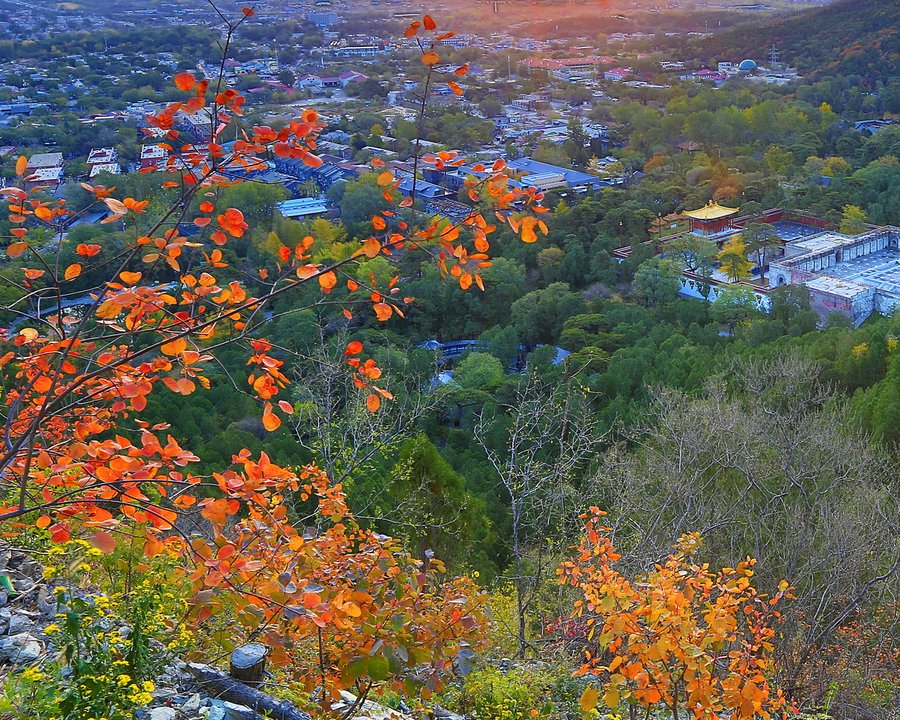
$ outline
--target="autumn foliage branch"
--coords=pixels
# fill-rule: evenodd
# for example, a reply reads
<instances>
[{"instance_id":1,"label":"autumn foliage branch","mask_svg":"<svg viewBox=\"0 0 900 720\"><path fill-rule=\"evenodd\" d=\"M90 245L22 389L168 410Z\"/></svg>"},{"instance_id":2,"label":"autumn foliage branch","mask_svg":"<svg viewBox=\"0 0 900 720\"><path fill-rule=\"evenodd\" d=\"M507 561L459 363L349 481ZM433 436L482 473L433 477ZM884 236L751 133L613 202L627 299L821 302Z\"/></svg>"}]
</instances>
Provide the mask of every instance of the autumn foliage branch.
<instances>
[{"instance_id":1,"label":"autumn foliage branch","mask_svg":"<svg viewBox=\"0 0 900 720\"><path fill-rule=\"evenodd\" d=\"M538 189L511 187L502 159L489 168L476 166L467 182L473 209L458 221L417 213L415 176L411 196L398 201L401 178L375 160L376 181L391 208L371 218L372 233L349 258L325 265L312 261L315 237L278 248L275 273L260 268L254 287L229 267L224 250L251 229L240 209L223 206L223 191L271 157L298 159L313 168L323 164L315 149L325 122L311 109L281 129L242 126L244 97L226 83L224 61L236 30L254 12L246 7L236 21L215 9L226 29L219 75L211 79L180 72L173 81L186 98L147 118L148 134L164 136L158 144L167 155L161 188L176 195L170 206L150 222L150 200L115 196L115 188L83 183L94 204L108 212L104 223L122 223L125 248L115 252L96 242L76 245L77 262L62 262L67 229L75 216L64 200L47 195L23 156L16 165L18 184L1 190L11 225L3 280L21 290L22 299L2 309L16 319L0 335L0 371L6 389L0 414L0 521L9 535L37 526L55 543L83 535L104 552L114 552L119 533L141 538L147 558L173 551L184 553L183 579L191 585L195 622L226 611L277 647L276 660L297 664L315 640L311 673L329 698L341 688L391 679L425 689L434 688L470 635L475 643L484 624L482 596L465 580L445 581L438 561L423 564L406 554L396 541L361 528L350 514L341 490L314 467L293 471L239 452L231 468L204 477L191 471L198 457L166 433L167 426L142 419L149 395L162 390L186 396L211 386L209 370L223 348L239 344L247 349L247 389L261 403L263 427L274 432L294 409L283 397L289 384L284 359L264 337L266 308L278 297L311 285L326 299L341 283L347 287L340 305L348 325L363 302L381 323L401 316L413 298L402 296L398 276L381 287L373 275L364 287L344 269L381 255L393 259L407 252L426 252L462 289L485 288L480 272L490 265L489 236L505 223L529 243L547 231ZM370 412L377 412L392 393L378 384L382 373L357 340L346 347L345 363ZM420 58L432 74L440 60L436 46L452 34L437 35L435 21L427 15L405 33L419 38ZM209 142L200 144L181 136L180 120L198 116L209 120ZM451 151L414 159L439 171L462 166L464 161ZM311 533L295 507L314 501L317 532ZM185 534L183 520L201 518L209 530L202 539ZM107 278L86 291L76 283L88 273ZM56 242L46 243L44 229L54 230ZM451 73L457 80L468 72L464 65Z\"/></svg>"}]
</instances>

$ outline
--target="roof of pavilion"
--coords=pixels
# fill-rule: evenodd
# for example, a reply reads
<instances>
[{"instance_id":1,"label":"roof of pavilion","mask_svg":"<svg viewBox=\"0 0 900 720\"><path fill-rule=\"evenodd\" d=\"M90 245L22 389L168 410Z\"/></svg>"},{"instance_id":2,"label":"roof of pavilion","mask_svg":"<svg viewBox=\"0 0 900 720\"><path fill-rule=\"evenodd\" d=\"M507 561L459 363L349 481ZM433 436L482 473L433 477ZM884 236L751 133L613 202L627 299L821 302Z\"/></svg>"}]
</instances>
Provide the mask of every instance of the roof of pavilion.
<instances>
[{"instance_id":1,"label":"roof of pavilion","mask_svg":"<svg viewBox=\"0 0 900 720\"><path fill-rule=\"evenodd\" d=\"M731 216L738 212L738 208L730 208L722 206L717 203L711 202L704 207L694 211L685 211L683 214L691 219L709 221L723 218Z\"/></svg>"}]
</instances>

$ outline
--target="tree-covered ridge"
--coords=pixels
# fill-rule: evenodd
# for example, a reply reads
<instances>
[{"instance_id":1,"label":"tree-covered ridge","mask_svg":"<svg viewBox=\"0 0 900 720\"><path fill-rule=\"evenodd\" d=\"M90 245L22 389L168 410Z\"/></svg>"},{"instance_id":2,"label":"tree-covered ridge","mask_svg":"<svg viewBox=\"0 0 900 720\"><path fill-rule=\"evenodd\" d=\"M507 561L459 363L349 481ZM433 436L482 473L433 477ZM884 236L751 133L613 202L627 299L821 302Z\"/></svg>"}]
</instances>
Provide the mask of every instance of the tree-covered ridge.
<instances>
[{"instance_id":1,"label":"tree-covered ridge","mask_svg":"<svg viewBox=\"0 0 900 720\"><path fill-rule=\"evenodd\" d=\"M709 58L723 52L737 56L754 57L766 61L768 47L776 44L783 62L794 65L803 73L818 79L824 76L860 76L867 87L874 88L877 82L888 83L896 80L900 58L900 42L897 38L896 28L900 12L895 2L876 0L839 0L823 7L738 27L717 36L709 43L704 43L704 52Z\"/></svg>"}]
</instances>

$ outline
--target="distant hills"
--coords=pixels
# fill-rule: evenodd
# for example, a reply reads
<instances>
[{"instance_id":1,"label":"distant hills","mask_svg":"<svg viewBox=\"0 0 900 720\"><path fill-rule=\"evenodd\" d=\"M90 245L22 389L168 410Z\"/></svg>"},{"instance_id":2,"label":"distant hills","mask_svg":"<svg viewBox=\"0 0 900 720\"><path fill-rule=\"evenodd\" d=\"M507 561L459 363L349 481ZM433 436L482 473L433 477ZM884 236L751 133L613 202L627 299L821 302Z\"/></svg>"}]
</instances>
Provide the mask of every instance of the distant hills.
<instances>
[{"instance_id":1,"label":"distant hills","mask_svg":"<svg viewBox=\"0 0 900 720\"><path fill-rule=\"evenodd\" d=\"M797 68L804 74L815 76L842 75L857 75L872 84L877 80L887 82L897 77L900 54L900 0L839 0L833 4L796 14L775 16L749 26L744 25L725 31L703 49L708 50L715 44L717 57L727 56L752 58L765 62L768 48L777 44L781 60Z\"/></svg>"}]
</instances>

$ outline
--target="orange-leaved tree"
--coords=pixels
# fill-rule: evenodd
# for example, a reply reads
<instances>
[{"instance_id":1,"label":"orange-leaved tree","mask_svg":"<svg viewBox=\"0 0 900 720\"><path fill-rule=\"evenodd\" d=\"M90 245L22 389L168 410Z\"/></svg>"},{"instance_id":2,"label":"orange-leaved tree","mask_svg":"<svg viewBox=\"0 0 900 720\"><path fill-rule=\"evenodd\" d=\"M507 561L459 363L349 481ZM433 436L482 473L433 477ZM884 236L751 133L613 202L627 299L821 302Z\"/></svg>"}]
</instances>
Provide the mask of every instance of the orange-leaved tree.
<instances>
[{"instance_id":1,"label":"orange-leaved tree","mask_svg":"<svg viewBox=\"0 0 900 720\"><path fill-rule=\"evenodd\" d=\"M19 299L0 308L12 321L0 334L0 372L5 389L0 410L0 523L7 534L37 524L57 543L79 534L110 553L120 533L142 538L150 557L180 534L196 588L196 616L202 619L229 597L263 634L278 626L283 646L315 634L317 676L330 692L389 674L405 680L424 677L416 668L443 670L465 634L479 626L480 598L463 582L438 587L439 564L423 565L405 555L394 541L360 529L347 511L339 486L331 489L317 470L291 471L241 452L231 468L208 477L191 471L198 458L159 426L142 419L148 396L159 391L188 395L210 386L209 372L223 349L239 345L246 349L248 375L235 383L261 402L263 427L272 432L293 409L285 399L287 352L265 339L267 306L302 286L317 288L324 302L335 295L350 328L360 307L369 309L380 322L399 315L413 299L401 296L399 279L363 284L350 273L355 264L382 255L391 260L407 252L425 252L464 289L483 286L480 271L489 265L489 237L499 224L508 224L528 243L547 231L538 189L511 189L501 159L490 168L476 167L468 181L474 205L456 220L425 212L416 196L420 162L441 170L464 164L452 151L416 157L410 192L399 201L400 176L375 160L377 182L391 208L371 218L372 232L349 258L328 264L313 263L315 237L277 248L278 264L250 278L242 268L229 266L231 243L251 230L241 210L224 205L225 191L271 157L293 158L317 168L316 138L325 125L313 109L279 129L243 124L244 97L228 85L224 63L235 34L253 9L231 19L214 7L224 25L223 58L215 78L180 72L173 80L185 97L146 119L164 164L144 170L164 173L161 189L174 197L163 210L155 210L150 198L115 197L115 188L83 184L93 202L77 214L46 189L23 156L16 165L19 183L1 190L11 223L1 281L18 290ZM392 395L378 384L381 371L355 340L345 350L347 368L372 413ZM81 214L98 208L122 226L122 245L68 242L67 231ZM417 40L430 87L440 77L438 44L453 33L437 34L435 21L426 15L406 31ZM310 537L294 495L320 498L314 516L322 534ZM202 517L213 529L201 540L186 536L184 516ZM454 93L465 67L449 73ZM351 671L334 669L359 656ZM189 121L196 133L190 136L179 130ZM388 643L388 627L402 641ZM86 278L104 278L83 287Z\"/></svg>"},{"instance_id":2,"label":"orange-leaved tree","mask_svg":"<svg viewBox=\"0 0 900 720\"><path fill-rule=\"evenodd\" d=\"M754 561L748 558L735 567L713 571L705 564L698 564L690 558L702 545L698 533L684 534L671 554L646 573L631 581L612 567L620 557L608 536L612 529L603 525L604 513L594 506L584 515L585 529L574 560L564 563L559 570L560 583L576 588L583 597L576 602L574 615L583 620L584 662L576 673L596 679L600 686L588 685L581 699L582 710L591 711L601 700L613 710L626 701L631 709L643 708L649 716L655 709L670 713L675 720L680 717L745 719L787 714L788 706L781 690L775 688L773 654L779 601L790 596L788 583L783 581L772 598L757 592L752 583Z\"/></svg>"}]
</instances>

